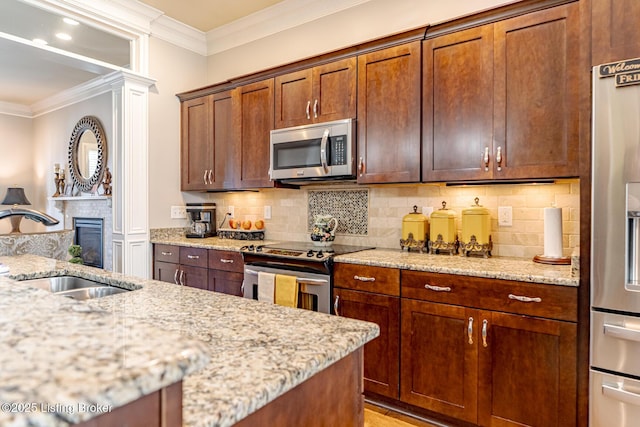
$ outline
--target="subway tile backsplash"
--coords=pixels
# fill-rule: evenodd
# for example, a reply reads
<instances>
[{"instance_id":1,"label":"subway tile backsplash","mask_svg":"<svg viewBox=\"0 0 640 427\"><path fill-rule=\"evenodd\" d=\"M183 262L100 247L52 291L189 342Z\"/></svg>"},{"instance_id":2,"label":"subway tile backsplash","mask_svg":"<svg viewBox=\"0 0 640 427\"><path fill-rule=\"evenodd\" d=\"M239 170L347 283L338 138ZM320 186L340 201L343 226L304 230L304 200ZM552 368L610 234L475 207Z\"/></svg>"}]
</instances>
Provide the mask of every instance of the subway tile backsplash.
<instances>
[{"instance_id":1,"label":"subway tile backsplash","mask_svg":"<svg viewBox=\"0 0 640 427\"><path fill-rule=\"evenodd\" d=\"M217 203L218 222L222 219L227 206L234 205L236 218L255 220L263 217L264 206L271 206L272 218L266 220L266 238L270 240L308 240L313 216L318 213L328 213L343 219L336 234L336 244L372 245L381 248L399 248L403 216L412 211L414 204L420 210L425 207L441 208L443 200L447 202L447 208L457 211L456 227L460 235L462 210L473 205L476 197L480 198L480 204L488 208L491 216L491 234L493 242L492 255L531 258L544 252L544 208L554 206L563 208L563 251L565 256L570 256L574 248L579 245L579 232L580 204L579 179L557 181L553 184L504 184L457 186L447 186L443 184L352 186L303 187L299 190L287 189L269 189L254 193L218 193L210 195L210 200ZM498 226L497 214L498 206L512 206L513 226Z\"/></svg>"}]
</instances>

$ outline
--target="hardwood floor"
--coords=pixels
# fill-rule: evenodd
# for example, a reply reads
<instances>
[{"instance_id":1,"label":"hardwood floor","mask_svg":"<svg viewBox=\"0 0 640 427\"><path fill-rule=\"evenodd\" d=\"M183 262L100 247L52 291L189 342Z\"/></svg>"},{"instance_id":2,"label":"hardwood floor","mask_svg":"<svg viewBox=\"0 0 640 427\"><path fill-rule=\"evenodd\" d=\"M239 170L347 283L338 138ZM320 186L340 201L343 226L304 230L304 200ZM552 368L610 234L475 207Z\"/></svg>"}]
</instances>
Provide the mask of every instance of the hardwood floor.
<instances>
[{"instance_id":1,"label":"hardwood floor","mask_svg":"<svg viewBox=\"0 0 640 427\"><path fill-rule=\"evenodd\" d=\"M399 413L389 409L371 404L367 402L365 403L364 418L365 418L364 427L447 427L442 424L434 424L415 418Z\"/></svg>"}]
</instances>

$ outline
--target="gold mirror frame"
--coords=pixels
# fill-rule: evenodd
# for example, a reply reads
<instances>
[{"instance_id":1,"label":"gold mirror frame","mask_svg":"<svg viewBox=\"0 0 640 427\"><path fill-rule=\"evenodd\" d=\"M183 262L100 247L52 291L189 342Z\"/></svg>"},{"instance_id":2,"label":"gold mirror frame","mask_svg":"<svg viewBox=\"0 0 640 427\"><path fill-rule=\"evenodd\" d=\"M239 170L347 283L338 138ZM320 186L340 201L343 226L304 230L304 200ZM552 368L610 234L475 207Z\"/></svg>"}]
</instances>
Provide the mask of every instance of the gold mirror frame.
<instances>
[{"instance_id":1,"label":"gold mirror frame","mask_svg":"<svg viewBox=\"0 0 640 427\"><path fill-rule=\"evenodd\" d=\"M98 119L93 116L85 116L78 121L71 135L68 152L69 170L71 179L75 187L84 192L92 192L97 191L97 187L100 183L102 179L107 161L107 153L106 138L102 127ZM84 177L81 172L79 167L78 150L82 135L88 131L92 132L97 142L98 150L96 169L90 177Z\"/></svg>"}]
</instances>

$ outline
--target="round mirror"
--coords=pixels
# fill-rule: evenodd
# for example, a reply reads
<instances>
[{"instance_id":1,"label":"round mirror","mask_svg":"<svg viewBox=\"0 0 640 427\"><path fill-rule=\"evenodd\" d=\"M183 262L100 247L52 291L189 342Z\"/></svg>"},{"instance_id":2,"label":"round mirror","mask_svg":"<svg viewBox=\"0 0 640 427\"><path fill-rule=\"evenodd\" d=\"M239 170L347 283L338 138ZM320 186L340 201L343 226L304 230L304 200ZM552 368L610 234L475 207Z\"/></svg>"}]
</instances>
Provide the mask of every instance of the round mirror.
<instances>
[{"instance_id":1,"label":"round mirror","mask_svg":"<svg viewBox=\"0 0 640 427\"><path fill-rule=\"evenodd\" d=\"M102 126L96 117L90 116L85 116L79 120L74 129L70 139L68 155L69 163L69 170L72 182L80 191L87 192L95 192L102 179L106 162L106 140Z\"/></svg>"}]
</instances>

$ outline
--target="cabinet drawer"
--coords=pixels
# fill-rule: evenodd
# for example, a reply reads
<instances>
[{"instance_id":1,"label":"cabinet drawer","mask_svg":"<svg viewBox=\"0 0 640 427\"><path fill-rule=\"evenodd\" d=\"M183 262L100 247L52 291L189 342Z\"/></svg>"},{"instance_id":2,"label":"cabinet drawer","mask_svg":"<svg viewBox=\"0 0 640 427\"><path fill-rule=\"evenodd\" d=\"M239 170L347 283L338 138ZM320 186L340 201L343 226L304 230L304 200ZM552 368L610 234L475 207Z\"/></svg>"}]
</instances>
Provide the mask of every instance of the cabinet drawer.
<instances>
[{"instance_id":1,"label":"cabinet drawer","mask_svg":"<svg viewBox=\"0 0 640 427\"><path fill-rule=\"evenodd\" d=\"M334 271L334 286L336 287L377 293L395 296L400 296L400 269L377 267L340 263L336 263Z\"/></svg>"},{"instance_id":2,"label":"cabinet drawer","mask_svg":"<svg viewBox=\"0 0 640 427\"><path fill-rule=\"evenodd\" d=\"M476 287L468 282L468 277L464 276L433 273L404 270L401 273L401 292L403 297L441 303L460 305L467 306L471 306L477 302L477 291Z\"/></svg>"},{"instance_id":3,"label":"cabinet drawer","mask_svg":"<svg viewBox=\"0 0 640 427\"><path fill-rule=\"evenodd\" d=\"M208 265L207 249L203 248L180 247L180 265L186 265L200 267L207 267Z\"/></svg>"},{"instance_id":4,"label":"cabinet drawer","mask_svg":"<svg viewBox=\"0 0 640 427\"><path fill-rule=\"evenodd\" d=\"M479 300L481 307L492 310L576 322L577 318L577 287L517 282L513 281L472 278L471 279L478 282Z\"/></svg>"},{"instance_id":5,"label":"cabinet drawer","mask_svg":"<svg viewBox=\"0 0 640 427\"><path fill-rule=\"evenodd\" d=\"M210 249L208 252L208 265L210 269L242 273L244 264L241 252L217 250Z\"/></svg>"},{"instance_id":6,"label":"cabinet drawer","mask_svg":"<svg viewBox=\"0 0 640 427\"><path fill-rule=\"evenodd\" d=\"M179 263L179 253L180 249L178 246L158 244L154 244L154 260L160 262Z\"/></svg>"}]
</instances>

